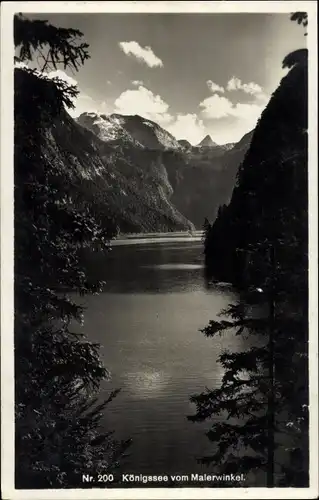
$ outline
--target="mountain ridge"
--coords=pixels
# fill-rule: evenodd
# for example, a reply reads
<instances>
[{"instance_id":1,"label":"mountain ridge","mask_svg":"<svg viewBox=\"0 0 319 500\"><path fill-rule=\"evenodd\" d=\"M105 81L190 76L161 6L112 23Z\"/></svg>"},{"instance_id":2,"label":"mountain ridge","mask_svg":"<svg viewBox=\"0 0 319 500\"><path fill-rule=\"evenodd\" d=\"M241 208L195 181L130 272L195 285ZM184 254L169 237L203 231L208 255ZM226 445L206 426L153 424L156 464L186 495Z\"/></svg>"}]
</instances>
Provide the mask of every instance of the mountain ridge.
<instances>
[{"instance_id":1,"label":"mountain ridge","mask_svg":"<svg viewBox=\"0 0 319 500\"><path fill-rule=\"evenodd\" d=\"M210 135L208 133L197 145L197 147L220 147L220 145L213 141Z\"/></svg>"},{"instance_id":2,"label":"mountain ridge","mask_svg":"<svg viewBox=\"0 0 319 500\"><path fill-rule=\"evenodd\" d=\"M206 262L212 275L221 280L230 281L243 286L248 273L246 256L252 254L253 247L254 257L250 266L249 277L257 283L262 282L261 271L261 262L268 260L266 245L258 245L259 241L267 242L287 238L285 253L280 249L281 269L289 265L296 240L303 249L296 260L295 269L303 266L307 270L307 209L308 205L307 132L308 127L307 88L308 81L307 64L300 60L282 79L263 112L251 139L251 144L238 171L237 182L233 190L229 204L220 207L218 216L207 234L205 246ZM238 151L243 148L246 135L237 145Z\"/></svg>"},{"instance_id":3,"label":"mountain ridge","mask_svg":"<svg viewBox=\"0 0 319 500\"><path fill-rule=\"evenodd\" d=\"M217 213L218 205L228 202L234 185L238 168L250 143L252 132L248 133L236 144L227 144L223 146L203 147L192 146L187 140L172 140L172 135L157 124L138 115L99 115L95 113L84 113L78 118L77 123L95 134L105 146L114 148L114 154L127 159L135 166L132 171L131 177L137 166L144 176L152 164L155 176L159 176L165 187L164 191L173 206L198 228L201 228L204 220L210 214L212 209ZM212 202L211 192L215 193ZM128 176L129 167L125 167Z\"/></svg>"},{"instance_id":4,"label":"mountain ridge","mask_svg":"<svg viewBox=\"0 0 319 500\"><path fill-rule=\"evenodd\" d=\"M114 146L109 142L101 140L96 134L74 120L64 108L57 113L51 104L52 98L52 82L39 81L38 77L22 69L15 69L15 109L19 109L19 119L14 123L17 130L23 131L28 127L28 142L27 147L35 149L42 159L41 170L46 171L46 164L50 163L50 168L56 171L56 175L63 176L71 194L67 203L91 207L107 225L110 223L123 233L136 232L159 232L189 230L195 229L193 223L185 218L170 201L172 190L165 168L160 164L157 153L146 151L142 148L125 141L121 145ZM42 113L37 119L37 127L32 121L32 104L33 94L29 95L28 90L41 88L41 98L44 103ZM18 148L15 154L23 165L24 152Z\"/></svg>"},{"instance_id":5,"label":"mountain ridge","mask_svg":"<svg viewBox=\"0 0 319 500\"><path fill-rule=\"evenodd\" d=\"M113 113L109 115L94 113L82 113L76 120L79 124L92 131L102 140L108 142L116 141L120 139L137 147L145 147L149 149L173 149L180 150L182 147L174 136L155 122L138 115L124 115Z\"/></svg>"}]
</instances>

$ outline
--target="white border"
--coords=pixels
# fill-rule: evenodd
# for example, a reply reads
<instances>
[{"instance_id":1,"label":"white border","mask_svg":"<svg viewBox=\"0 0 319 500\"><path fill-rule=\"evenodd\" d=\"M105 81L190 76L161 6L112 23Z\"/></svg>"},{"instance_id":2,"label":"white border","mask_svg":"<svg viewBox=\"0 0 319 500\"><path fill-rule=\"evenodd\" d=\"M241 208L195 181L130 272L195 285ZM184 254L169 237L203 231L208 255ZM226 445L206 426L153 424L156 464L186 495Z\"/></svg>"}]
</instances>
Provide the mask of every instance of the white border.
<instances>
[{"instance_id":1,"label":"white border","mask_svg":"<svg viewBox=\"0 0 319 500\"><path fill-rule=\"evenodd\" d=\"M0 174L1 200L1 362L1 461L2 495L6 500L67 499L205 499L219 498L223 499L250 498L268 499L273 498L300 499L317 498L318 494L318 347L317 326L318 322L317 299L318 282L317 275L318 250L317 213L317 122L316 118L317 102L317 5L315 1L171 1L139 1L135 2L121 1L95 2L43 2L2 2L1 7L1 170ZM309 294L310 342L309 356L310 376L310 488L275 488L271 490L264 488L233 488L221 489L217 488L99 489L33 490L14 490L14 417L13 396L14 392L13 363L13 219L13 58L14 54L13 39L13 16L15 12L54 13L98 13L133 12L234 13L244 12L259 13L290 13L296 11L307 11L309 16L308 35L309 61Z\"/></svg>"}]
</instances>

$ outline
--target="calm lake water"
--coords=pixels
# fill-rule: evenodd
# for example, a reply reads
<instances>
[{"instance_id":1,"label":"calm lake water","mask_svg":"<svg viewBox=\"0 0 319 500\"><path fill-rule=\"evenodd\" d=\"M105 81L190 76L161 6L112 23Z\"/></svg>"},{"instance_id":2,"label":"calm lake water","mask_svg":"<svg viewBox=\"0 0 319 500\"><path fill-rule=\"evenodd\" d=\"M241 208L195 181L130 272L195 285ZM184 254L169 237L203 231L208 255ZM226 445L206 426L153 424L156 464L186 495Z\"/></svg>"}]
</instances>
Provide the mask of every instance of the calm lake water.
<instances>
[{"instance_id":1,"label":"calm lake water","mask_svg":"<svg viewBox=\"0 0 319 500\"><path fill-rule=\"evenodd\" d=\"M135 244L116 245L108 256L95 261L93 271L108 282L103 294L87 298L84 331L90 339L101 343L103 361L111 373L111 380L103 385L102 398L112 389L121 388L121 392L109 406L103 421L106 430L114 429L116 437L120 439L132 438L133 443L129 450L129 456L121 462L120 471L129 473L164 474L203 472L218 472L197 463L196 458L214 451L213 446L205 435L205 431L211 426L209 422L197 424L188 421L186 417L195 412L195 406L189 400L190 396L218 385L223 373L217 359L224 348L242 349L244 340L231 334L213 339L206 338L200 330L236 297L228 284L215 285L207 288L204 278L202 244L199 238L172 238Z\"/></svg>"}]
</instances>

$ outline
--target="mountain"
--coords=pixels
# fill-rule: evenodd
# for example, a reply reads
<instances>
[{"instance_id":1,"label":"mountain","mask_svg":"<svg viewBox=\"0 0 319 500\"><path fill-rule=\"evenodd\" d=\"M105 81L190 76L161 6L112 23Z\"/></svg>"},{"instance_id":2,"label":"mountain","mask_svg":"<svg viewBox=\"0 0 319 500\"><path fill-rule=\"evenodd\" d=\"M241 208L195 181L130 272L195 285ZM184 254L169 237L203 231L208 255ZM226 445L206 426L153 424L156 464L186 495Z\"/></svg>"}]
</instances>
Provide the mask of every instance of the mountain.
<instances>
[{"instance_id":1,"label":"mountain","mask_svg":"<svg viewBox=\"0 0 319 500\"><path fill-rule=\"evenodd\" d=\"M219 206L229 202L236 179L238 168L243 160L251 142L253 132L248 132L230 151L222 148L205 148L205 152L197 147L187 151L163 151L161 161L165 166L171 186L173 190L171 200L181 213L195 224L196 228L202 228L205 217L214 220Z\"/></svg>"},{"instance_id":2,"label":"mountain","mask_svg":"<svg viewBox=\"0 0 319 500\"><path fill-rule=\"evenodd\" d=\"M184 139L179 139L181 140L178 140L179 145L183 147L184 148L188 149L192 148L192 146L190 142Z\"/></svg>"},{"instance_id":3,"label":"mountain","mask_svg":"<svg viewBox=\"0 0 319 500\"><path fill-rule=\"evenodd\" d=\"M84 113L75 122L64 109L57 115L50 109L48 118L44 118L47 112L44 106L43 115L38 118L39 127L35 128L30 120L31 113L23 118L23 127L30 128L30 139L40 151L44 170L47 161L56 166L69 184L72 195L69 203L90 204L106 220L106 224L112 223L121 232L160 232L186 230L201 228L205 217L211 216L217 212L218 205L227 202L234 184L236 172L248 146L249 137L242 140L229 151L221 147L204 148L184 147L168 132L158 125L137 115L133 116L125 116L114 114L107 116L94 113ZM17 94L24 100L23 87L30 88L33 76L25 71L16 69Z\"/></svg>"},{"instance_id":4,"label":"mountain","mask_svg":"<svg viewBox=\"0 0 319 500\"><path fill-rule=\"evenodd\" d=\"M109 115L92 113L83 113L77 118L77 122L81 125L95 133L101 140L108 142L114 142L119 141L136 146L141 146L148 149L164 150L171 149L181 150L181 146L174 136L154 122L138 115L130 116L126 116L118 114L113 114Z\"/></svg>"},{"instance_id":5,"label":"mountain","mask_svg":"<svg viewBox=\"0 0 319 500\"><path fill-rule=\"evenodd\" d=\"M156 151L147 150L135 140L127 139L126 130L121 124L121 119L112 116L111 121L114 125L113 131L119 130L121 135L120 144L113 145L111 141L103 140L96 134L74 121L63 108L58 114L53 105L49 105L53 87L47 82L42 81L40 86L36 76L22 69L15 69L15 108L19 113L15 122L16 132L16 164L21 164L21 168L27 168L29 155L36 154L41 158L41 171L39 175L44 175L48 164L70 187L70 197L66 202L84 207L88 205L108 224L112 223L122 232L162 232L194 229L193 224L182 215L170 200L172 189L165 168L160 161ZM40 97L34 97L43 101L43 112L37 119L35 127L32 116L32 95L39 86ZM99 134L102 130L99 123L95 122L91 113L88 120ZM150 127L150 137L157 138L158 127ZM24 137L27 129L28 143L23 147L20 137ZM166 138L159 133L158 143ZM106 136L110 139L112 131ZM124 123L130 120L124 117ZM143 120L138 118L138 124Z\"/></svg>"},{"instance_id":6,"label":"mountain","mask_svg":"<svg viewBox=\"0 0 319 500\"><path fill-rule=\"evenodd\" d=\"M294 53L289 55L288 63L293 65L280 83L262 114L251 139L251 144L240 167L229 205L223 206L219 209L218 216L207 235L205 247L206 261L212 274L219 279L242 284L247 279L248 265L250 282L263 282L264 263L268 261L267 242L275 242L279 246L276 257L280 271L294 274L307 268L307 215L308 211L307 138L308 119L307 114L307 56L303 50L303 62L298 51L298 58L293 62ZM245 151L247 135L228 154ZM307 289L301 292L307 295Z\"/></svg>"},{"instance_id":7,"label":"mountain","mask_svg":"<svg viewBox=\"0 0 319 500\"><path fill-rule=\"evenodd\" d=\"M92 112L87 112L80 115L76 120L78 124L93 132L97 137L103 141L113 143L120 140L124 143L133 145L143 147L125 128L125 117L114 115L109 116L109 117Z\"/></svg>"},{"instance_id":8,"label":"mountain","mask_svg":"<svg viewBox=\"0 0 319 500\"><path fill-rule=\"evenodd\" d=\"M217 213L218 205L229 202L239 164L243 159L251 140L252 132L244 136L239 143L222 146L202 147L194 147L186 140L177 141L171 134L158 125L137 115L133 116L125 116L114 114L107 116L94 113L83 113L77 120L78 124L93 132L102 142L101 151L107 147L112 148L120 158L134 165L130 172L130 178L135 180L135 175L142 176L152 168L155 178L160 177L165 186L165 191L170 201L174 207L198 228L201 228L205 218ZM215 144L208 135L210 144ZM143 186L139 187L144 190Z\"/></svg>"},{"instance_id":9,"label":"mountain","mask_svg":"<svg viewBox=\"0 0 319 500\"><path fill-rule=\"evenodd\" d=\"M202 141L196 146L199 147L218 147L219 145L215 143L212 139L210 135L206 135Z\"/></svg>"},{"instance_id":10,"label":"mountain","mask_svg":"<svg viewBox=\"0 0 319 500\"><path fill-rule=\"evenodd\" d=\"M252 133L248 134L237 144L229 144L222 146L215 145L209 135L206 143L214 146L193 147L187 140L177 141L171 134L158 125L137 115L133 116L125 116L114 114L107 116L94 113L83 113L77 120L78 124L93 132L106 145L113 148L122 159L129 160L137 168L145 174L153 164L153 174L159 175L166 186L166 193L174 207L198 228L201 228L205 217L211 216L212 212L216 214L218 206L228 202L233 188L238 167L242 160L249 145ZM131 178L134 179L134 169L131 169Z\"/></svg>"},{"instance_id":11,"label":"mountain","mask_svg":"<svg viewBox=\"0 0 319 500\"><path fill-rule=\"evenodd\" d=\"M234 143L228 143L221 145L222 148L228 151L229 150L230 150L237 144L233 142Z\"/></svg>"}]
</instances>

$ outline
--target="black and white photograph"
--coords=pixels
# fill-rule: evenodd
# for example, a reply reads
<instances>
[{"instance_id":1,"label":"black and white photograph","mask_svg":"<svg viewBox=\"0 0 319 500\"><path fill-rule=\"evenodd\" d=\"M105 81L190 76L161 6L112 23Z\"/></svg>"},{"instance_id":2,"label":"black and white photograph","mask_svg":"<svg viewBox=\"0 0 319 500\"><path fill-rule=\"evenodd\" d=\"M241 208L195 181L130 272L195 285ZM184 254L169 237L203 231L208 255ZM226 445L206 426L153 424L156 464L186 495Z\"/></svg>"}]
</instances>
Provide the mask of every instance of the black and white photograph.
<instances>
[{"instance_id":1,"label":"black and white photograph","mask_svg":"<svg viewBox=\"0 0 319 500\"><path fill-rule=\"evenodd\" d=\"M1 187L2 397L2 478L4 499L69 498L245 498L255 492L254 498L315 498L318 493L318 458L316 305L317 235L316 143L317 91L313 73L316 50L316 2L152 2L3 2L1 31L2 69Z\"/></svg>"}]
</instances>

